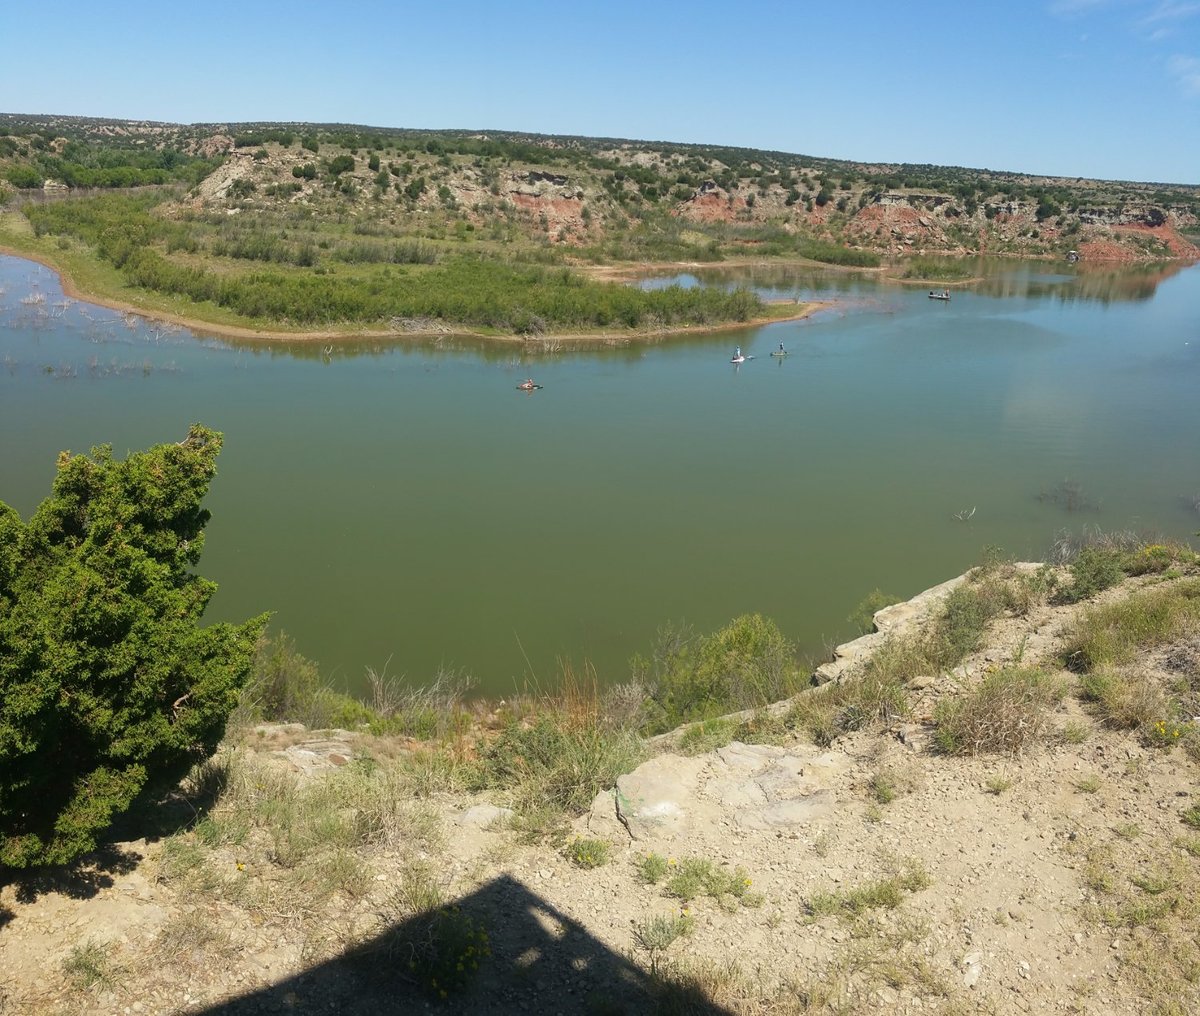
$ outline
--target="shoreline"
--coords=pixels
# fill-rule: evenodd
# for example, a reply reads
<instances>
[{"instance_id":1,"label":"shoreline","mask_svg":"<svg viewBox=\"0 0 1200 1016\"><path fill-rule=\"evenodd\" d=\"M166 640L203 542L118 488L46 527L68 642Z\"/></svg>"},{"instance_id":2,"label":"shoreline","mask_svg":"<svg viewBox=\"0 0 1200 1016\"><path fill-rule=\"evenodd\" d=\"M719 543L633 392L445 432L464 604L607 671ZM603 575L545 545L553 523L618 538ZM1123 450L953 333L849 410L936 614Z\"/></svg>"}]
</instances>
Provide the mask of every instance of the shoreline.
<instances>
[{"instance_id":1,"label":"shoreline","mask_svg":"<svg viewBox=\"0 0 1200 1016\"><path fill-rule=\"evenodd\" d=\"M461 326L446 325L438 328L408 331L395 331L368 329L328 329L297 332L212 323L180 314L145 308L131 302L97 295L81 289L67 270L43 253L24 251L0 242L0 254L37 263L54 272L66 297L150 320L184 328L199 336L240 339L252 342L342 343L371 340L401 343L405 340L453 336L516 344L539 343L626 345L635 342L654 342L682 335L739 330L805 319L834 305L834 301L797 302L794 314L765 314L743 321L661 328L640 331L550 332L537 335L497 334ZM659 269L670 270L680 266L665 264L628 270L630 278ZM792 301L766 301L766 307L778 307Z\"/></svg>"}]
</instances>

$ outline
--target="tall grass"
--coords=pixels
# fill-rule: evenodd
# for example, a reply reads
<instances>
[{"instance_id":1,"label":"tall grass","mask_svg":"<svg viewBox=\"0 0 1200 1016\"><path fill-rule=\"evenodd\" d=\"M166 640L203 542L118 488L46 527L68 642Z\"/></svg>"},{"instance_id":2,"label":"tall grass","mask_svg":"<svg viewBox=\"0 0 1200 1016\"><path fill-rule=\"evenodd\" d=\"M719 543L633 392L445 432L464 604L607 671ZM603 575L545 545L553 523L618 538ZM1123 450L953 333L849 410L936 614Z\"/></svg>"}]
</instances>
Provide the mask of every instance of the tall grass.
<instances>
[{"instance_id":1,"label":"tall grass","mask_svg":"<svg viewBox=\"0 0 1200 1016\"><path fill-rule=\"evenodd\" d=\"M1139 592L1111 605L1093 607L1082 614L1069 634L1063 650L1063 661L1072 669L1088 673L1104 667L1129 663L1139 651L1168 643L1200 623L1200 579L1189 579L1167 587Z\"/></svg>"}]
</instances>

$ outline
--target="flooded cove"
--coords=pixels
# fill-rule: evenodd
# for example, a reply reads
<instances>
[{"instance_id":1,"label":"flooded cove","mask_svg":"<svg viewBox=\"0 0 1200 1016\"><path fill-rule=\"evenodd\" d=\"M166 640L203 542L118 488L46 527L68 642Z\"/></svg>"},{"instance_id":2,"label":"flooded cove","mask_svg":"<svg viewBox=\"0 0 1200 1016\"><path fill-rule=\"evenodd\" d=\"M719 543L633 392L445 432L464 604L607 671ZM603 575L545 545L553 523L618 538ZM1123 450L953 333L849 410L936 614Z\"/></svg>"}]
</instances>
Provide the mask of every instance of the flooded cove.
<instances>
[{"instance_id":1,"label":"flooded cove","mask_svg":"<svg viewBox=\"0 0 1200 1016\"><path fill-rule=\"evenodd\" d=\"M550 682L560 659L593 663L602 682L624 681L632 653L649 651L659 625L680 620L707 632L745 611L766 613L808 652L847 636L846 615L873 588L907 596L966 568L991 544L1024 558L1041 557L1062 529L1137 529L1188 539L1200 526L1200 268L1098 270L1040 263L983 263L979 281L953 290L950 302L928 300L926 288L889 284L872 275L777 268L697 273L686 284L749 284L769 298L834 300L834 308L803 321L604 350L568 352L549 342L521 352L468 339L339 345L245 344L201 337L63 298L54 274L30 262L0 256L0 497L26 516L49 491L57 451L110 442L118 454L180 437L194 420L225 432L201 571L221 584L210 618L236 619L267 609L327 675L357 691L367 666L425 682L442 666L463 669L496 695L528 679ZM737 344L752 358L736 369L728 360ZM529 394L515 388L528 375L545 387Z\"/></svg>"}]
</instances>

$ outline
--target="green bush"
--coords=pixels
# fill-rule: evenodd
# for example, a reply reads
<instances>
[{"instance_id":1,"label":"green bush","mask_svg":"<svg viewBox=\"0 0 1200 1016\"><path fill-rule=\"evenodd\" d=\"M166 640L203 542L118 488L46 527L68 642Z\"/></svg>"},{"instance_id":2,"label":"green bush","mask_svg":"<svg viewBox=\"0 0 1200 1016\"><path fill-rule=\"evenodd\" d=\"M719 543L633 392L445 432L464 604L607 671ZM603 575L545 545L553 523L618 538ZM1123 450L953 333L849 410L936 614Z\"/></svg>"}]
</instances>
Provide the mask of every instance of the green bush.
<instances>
[{"instance_id":1,"label":"green bush","mask_svg":"<svg viewBox=\"0 0 1200 1016\"><path fill-rule=\"evenodd\" d=\"M698 638L672 630L660 634L660 645L652 660L634 659L633 666L636 678L652 690L648 709L651 714L650 727L653 731L669 730L688 720L709 718L737 710L762 706L788 698L798 688L798 674L794 658L794 648L773 622L757 614L740 616L710 637Z\"/></svg>"},{"instance_id":2,"label":"green bush","mask_svg":"<svg viewBox=\"0 0 1200 1016\"><path fill-rule=\"evenodd\" d=\"M1059 594L1060 601L1071 603L1088 599L1100 592L1117 584L1123 579L1122 556L1119 550L1090 546L1082 549L1070 566L1072 583Z\"/></svg>"},{"instance_id":3,"label":"green bush","mask_svg":"<svg viewBox=\"0 0 1200 1016\"><path fill-rule=\"evenodd\" d=\"M865 634L875 631L874 620L874 614L886 607L900 602L900 598L883 592L877 587L858 603L847 619L857 632Z\"/></svg>"},{"instance_id":4,"label":"green bush","mask_svg":"<svg viewBox=\"0 0 1200 1016\"><path fill-rule=\"evenodd\" d=\"M216 586L194 573L210 513L201 508L221 444L220 434L195 424L185 440L114 461L109 447L94 449L91 456L61 454L52 494L24 524L15 511L0 502L0 864L19 867L66 863L95 846L97 836L142 793L174 780L214 751L248 674L265 615L239 625L197 626Z\"/></svg>"}]
</instances>

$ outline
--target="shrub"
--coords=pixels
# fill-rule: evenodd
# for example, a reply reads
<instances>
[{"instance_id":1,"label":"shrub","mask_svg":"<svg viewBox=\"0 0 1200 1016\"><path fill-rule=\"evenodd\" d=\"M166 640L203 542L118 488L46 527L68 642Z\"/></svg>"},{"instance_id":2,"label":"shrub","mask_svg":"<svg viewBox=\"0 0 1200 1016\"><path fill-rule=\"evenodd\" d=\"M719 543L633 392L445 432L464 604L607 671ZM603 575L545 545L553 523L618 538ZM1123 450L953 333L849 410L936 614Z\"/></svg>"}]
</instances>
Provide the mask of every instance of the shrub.
<instances>
[{"instance_id":1,"label":"shrub","mask_svg":"<svg viewBox=\"0 0 1200 1016\"><path fill-rule=\"evenodd\" d=\"M900 602L900 598L883 592L878 587L860 601L846 620L859 632L864 634L874 631L874 614L886 607Z\"/></svg>"},{"instance_id":2,"label":"shrub","mask_svg":"<svg viewBox=\"0 0 1200 1016\"><path fill-rule=\"evenodd\" d=\"M216 586L194 573L210 513L199 507L212 478L222 436L195 424L184 441L114 461L109 447L94 449L91 456L61 454L52 494L25 525L10 507L0 503L0 863L16 867L66 863L95 846L96 838L139 794L180 778L194 763L212 754L249 673L255 644L267 619L264 615L240 625L197 626Z\"/></svg>"},{"instance_id":3,"label":"shrub","mask_svg":"<svg viewBox=\"0 0 1200 1016\"><path fill-rule=\"evenodd\" d=\"M943 753L953 755L971 755L989 752L1018 753L1045 732L1049 724L1049 707L1061 700L1062 692L1057 680L1038 669L1007 668L989 673L976 687L954 699L940 703L935 712L935 743Z\"/></svg>"},{"instance_id":4,"label":"shrub","mask_svg":"<svg viewBox=\"0 0 1200 1016\"><path fill-rule=\"evenodd\" d=\"M1101 547L1090 546L1083 548L1070 566L1072 583L1058 594L1060 602L1072 603L1088 599L1100 592L1119 583L1124 576L1121 566L1122 555L1118 551Z\"/></svg>"},{"instance_id":5,"label":"shrub","mask_svg":"<svg viewBox=\"0 0 1200 1016\"><path fill-rule=\"evenodd\" d=\"M651 660L637 658L632 662L636 679L652 690L649 711L654 715L649 726L656 730L668 730L689 719L706 718L741 709L754 708L785 699L797 690L798 680L793 647L773 622L757 614L741 616L711 636L696 639L688 632L670 629L660 633L660 644Z\"/></svg>"}]
</instances>

